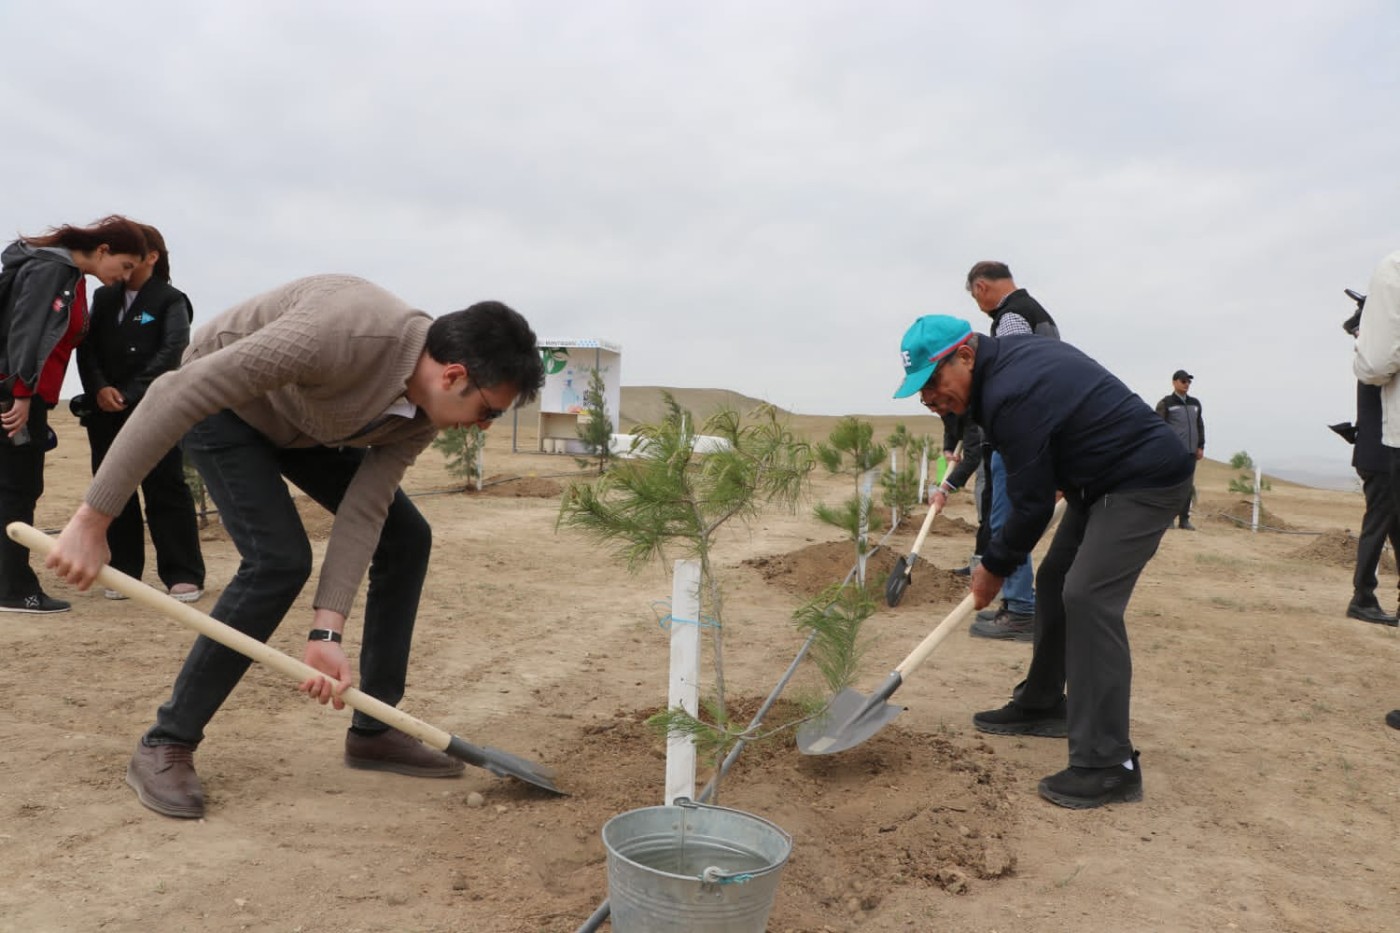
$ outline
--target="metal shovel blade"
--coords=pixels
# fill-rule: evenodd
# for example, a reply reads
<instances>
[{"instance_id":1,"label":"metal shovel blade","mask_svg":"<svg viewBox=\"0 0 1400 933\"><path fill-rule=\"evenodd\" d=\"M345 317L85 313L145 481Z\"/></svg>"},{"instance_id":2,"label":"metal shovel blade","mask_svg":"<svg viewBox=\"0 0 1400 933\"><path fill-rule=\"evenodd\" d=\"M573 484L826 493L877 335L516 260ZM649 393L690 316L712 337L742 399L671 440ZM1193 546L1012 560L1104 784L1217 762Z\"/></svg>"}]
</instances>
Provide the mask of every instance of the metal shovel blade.
<instances>
[{"instance_id":1,"label":"metal shovel blade","mask_svg":"<svg viewBox=\"0 0 1400 933\"><path fill-rule=\"evenodd\" d=\"M835 754L858 745L867 740L900 714L906 708L885 702L902 681L898 673L893 673L873 696L867 696L849 688L842 690L832 700L825 713L799 727L796 735L799 752L810 755Z\"/></svg>"},{"instance_id":2,"label":"metal shovel blade","mask_svg":"<svg viewBox=\"0 0 1400 933\"><path fill-rule=\"evenodd\" d=\"M902 555L897 561L886 582L885 593L887 605L893 608L899 604L910 584L913 559Z\"/></svg>"},{"instance_id":3,"label":"metal shovel blade","mask_svg":"<svg viewBox=\"0 0 1400 933\"><path fill-rule=\"evenodd\" d=\"M496 748L476 746L454 735L443 751L472 765L483 768L498 777L512 777L561 796L568 796L567 792L557 787L553 781L554 774L551 770L520 757Z\"/></svg>"}]
</instances>

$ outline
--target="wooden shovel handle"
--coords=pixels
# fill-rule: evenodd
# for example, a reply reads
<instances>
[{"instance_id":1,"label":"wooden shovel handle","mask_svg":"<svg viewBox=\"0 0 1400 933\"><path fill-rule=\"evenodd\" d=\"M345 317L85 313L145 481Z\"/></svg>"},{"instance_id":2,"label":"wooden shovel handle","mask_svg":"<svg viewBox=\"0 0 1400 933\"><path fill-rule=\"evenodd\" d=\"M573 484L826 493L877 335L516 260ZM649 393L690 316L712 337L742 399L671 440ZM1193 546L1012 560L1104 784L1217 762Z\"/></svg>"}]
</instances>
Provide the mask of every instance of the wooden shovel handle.
<instances>
[{"instance_id":1,"label":"wooden shovel handle","mask_svg":"<svg viewBox=\"0 0 1400 933\"><path fill-rule=\"evenodd\" d=\"M941 508L931 507L912 546L910 553L911 558L916 557L928 534L934 519L941 512ZM914 560L909 560L906 564L905 574L911 573Z\"/></svg>"},{"instance_id":2,"label":"wooden shovel handle","mask_svg":"<svg viewBox=\"0 0 1400 933\"><path fill-rule=\"evenodd\" d=\"M922 664L941 642L969 616L973 613L973 596L969 593L925 638L898 666L895 670L902 678L906 677Z\"/></svg>"},{"instance_id":3,"label":"wooden shovel handle","mask_svg":"<svg viewBox=\"0 0 1400 933\"><path fill-rule=\"evenodd\" d=\"M329 677L324 673L269 646L105 564L96 577L96 583L120 593L243 655L300 682L312 677ZM419 720L351 686L339 696L348 706L415 737L435 748L444 751L453 740L451 734ZM5 528L9 538L46 557L57 544L51 537L25 523L13 522Z\"/></svg>"},{"instance_id":4,"label":"wooden shovel handle","mask_svg":"<svg viewBox=\"0 0 1400 933\"><path fill-rule=\"evenodd\" d=\"M895 670L903 678L920 666L940 643L973 612L973 596L969 593L901 663ZM1056 506L1046 530L1052 530L1063 516L1066 506L1064 500L1060 500Z\"/></svg>"},{"instance_id":5,"label":"wooden shovel handle","mask_svg":"<svg viewBox=\"0 0 1400 933\"><path fill-rule=\"evenodd\" d=\"M934 519L941 512L941 508L931 508L927 514L910 552L911 557L917 556L929 532ZM955 456L963 450L963 442L959 441L954 452ZM907 561L906 574L912 574L913 561Z\"/></svg>"}]
</instances>

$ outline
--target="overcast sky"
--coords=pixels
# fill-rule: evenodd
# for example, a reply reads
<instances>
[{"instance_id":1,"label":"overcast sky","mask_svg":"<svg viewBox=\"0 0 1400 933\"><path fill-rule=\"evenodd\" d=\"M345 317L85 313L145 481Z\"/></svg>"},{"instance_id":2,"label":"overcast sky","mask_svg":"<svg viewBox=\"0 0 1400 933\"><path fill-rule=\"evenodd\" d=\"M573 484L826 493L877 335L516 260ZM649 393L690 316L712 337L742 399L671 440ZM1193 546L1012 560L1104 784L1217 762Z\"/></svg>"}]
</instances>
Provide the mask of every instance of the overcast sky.
<instances>
[{"instance_id":1,"label":"overcast sky","mask_svg":"<svg viewBox=\"0 0 1400 933\"><path fill-rule=\"evenodd\" d=\"M987 327L962 285L973 261L999 258L1058 320L1062 333L1155 405L1178 367L1190 369L1206 415L1208 457L1248 450L1260 463L1348 470L1350 450L1324 428L1355 413L1344 286L1364 291L1376 262L1400 245L1400 5L1391 0L1127 2L540 2L93 2L0 0L1 231L7 237L119 211L161 227L171 248L175 283L193 297L197 325L238 300L307 273L362 274L434 314L492 297L515 305L544 337L605 337L623 344L622 383L729 388L805 413L906 413L922 429L917 401L894 401L900 334L921 313L954 313Z\"/></svg>"}]
</instances>

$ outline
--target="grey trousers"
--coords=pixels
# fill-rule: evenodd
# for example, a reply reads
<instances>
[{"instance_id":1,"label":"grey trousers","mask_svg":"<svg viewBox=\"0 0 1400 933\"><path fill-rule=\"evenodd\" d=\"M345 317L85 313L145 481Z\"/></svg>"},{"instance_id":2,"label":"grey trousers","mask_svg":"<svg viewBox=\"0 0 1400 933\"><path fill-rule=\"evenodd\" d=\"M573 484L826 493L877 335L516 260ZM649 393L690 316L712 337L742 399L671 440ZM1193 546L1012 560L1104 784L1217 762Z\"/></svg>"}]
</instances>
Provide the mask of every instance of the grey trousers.
<instances>
[{"instance_id":1,"label":"grey trousers","mask_svg":"<svg viewBox=\"0 0 1400 933\"><path fill-rule=\"evenodd\" d=\"M1164 534L1190 497L1191 479L1173 486L1111 493L1086 506L1071 499L1036 578L1035 643L1027 678L1012 692L1015 705L1032 711L1054 708L1067 691L1069 764L1080 767L1109 767L1130 759L1133 751L1129 729L1132 666L1124 614L1141 571L1155 553Z\"/></svg>"}]
</instances>

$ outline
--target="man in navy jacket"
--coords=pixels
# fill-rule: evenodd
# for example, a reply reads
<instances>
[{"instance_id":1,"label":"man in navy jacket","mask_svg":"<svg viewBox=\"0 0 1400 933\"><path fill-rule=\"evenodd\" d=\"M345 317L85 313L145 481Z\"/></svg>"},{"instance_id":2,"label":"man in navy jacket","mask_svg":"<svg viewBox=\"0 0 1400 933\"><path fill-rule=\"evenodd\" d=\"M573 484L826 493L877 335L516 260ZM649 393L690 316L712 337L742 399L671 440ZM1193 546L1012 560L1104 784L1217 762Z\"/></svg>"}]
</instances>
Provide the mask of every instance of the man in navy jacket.
<instances>
[{"instance_id":1,"label":"man in navy jacket","mask_svg":"<svg viewBox=\"0 0 1400 933\"><path fill-rule=\"evenodd\" d=\"M992 537L970 583L976 607L988 605L1000 589L1003 577L1022 562L1050 523L1058 491L1068 506L1037 575L1034 649L1029 671L1004 708L976 713L972 723L983 733L1069 737L1069 767L1040 781L1039 794L1057 805L1078 809L1142 799L1141 768L1129 736L1131 660L1123 615L1139 575L1190 494L1193 459L1161 418L1120 380L1077 349L1061 341L977 336L965 320L933 314L917 320L901 343L906 378L894 397L917 395L932 412L968 413L1005 459L1011 514Z\"/></svg>"}]
</instances>

